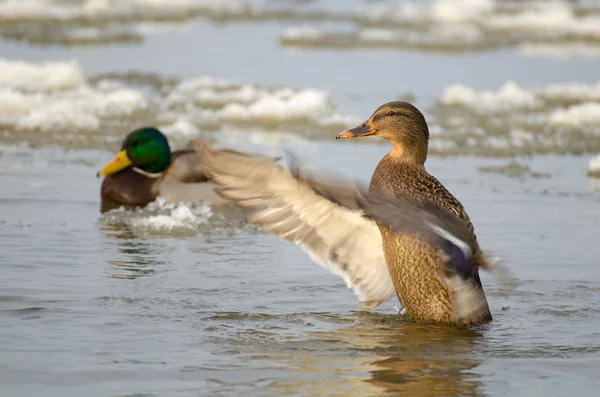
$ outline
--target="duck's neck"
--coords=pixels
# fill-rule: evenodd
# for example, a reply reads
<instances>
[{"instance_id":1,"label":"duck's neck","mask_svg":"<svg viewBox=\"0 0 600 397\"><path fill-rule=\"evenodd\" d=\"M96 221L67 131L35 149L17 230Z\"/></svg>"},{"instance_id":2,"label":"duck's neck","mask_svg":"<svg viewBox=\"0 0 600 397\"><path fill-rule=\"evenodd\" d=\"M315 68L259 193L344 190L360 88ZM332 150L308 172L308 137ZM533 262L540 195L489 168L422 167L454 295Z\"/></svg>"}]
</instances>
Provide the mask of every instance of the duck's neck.
<instances>
[{"instance_id":1,"label":"duck's neck","mask_svg":"<svg viewBox=\"0 0 600 397\"><path fill-rule=\"evenodd\" d=\"M370 185L371 190L376 189L389 191L393 191L398 186L404 184L411 174L416 168L424 168L424 164L427 156L427 152L411 150L407 149L406 146L395 144L390 152L383 157L376 168L372 177Z\"/></svg>"},{"instance_id":2,"label":"duck's neck","mask_svg":"<svg viewBox=\"0 0 600 397\"><path fill-rule=\"evenodd\" d=\"M404 165L408 164L424 166L425 162L427 158L427 146L420 145L410 146L404 143L400 143L392 142L393 145L391 151L385 156L393 162L397 163L400 165Z\"/></svg>"},{"instance_id":3,"label":"duck's neck","mask_svg":"<svg viewBox=\"0 0 600 397\"><path fill-rule=\"evenodd\" d=\"M162 173L160 172L153 173L143 170L140 168L136 167L132 167L132 170L137 173L143 175L147 177L156 179L162 176Z\"/></svg>"}]
</instances>

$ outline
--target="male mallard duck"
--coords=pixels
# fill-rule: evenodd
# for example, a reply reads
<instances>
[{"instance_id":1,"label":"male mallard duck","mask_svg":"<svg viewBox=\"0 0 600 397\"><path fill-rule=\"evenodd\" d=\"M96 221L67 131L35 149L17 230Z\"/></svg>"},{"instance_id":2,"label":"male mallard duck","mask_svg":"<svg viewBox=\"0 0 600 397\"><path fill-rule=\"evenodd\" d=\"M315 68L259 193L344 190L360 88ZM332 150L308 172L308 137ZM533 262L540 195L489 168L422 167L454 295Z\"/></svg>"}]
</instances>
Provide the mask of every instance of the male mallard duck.
<instances>
[{"instance_id":1,"label":"male mallard duck","mask_svg":"<svg viewBox=\"0 0 600 397\"><path fill-rule=\"evenodd\" d=\"M221 204L225 202L213 193L215 185L211 184L205 172L204 162L197 151L190 149L171 151L167 138L158 129L151 127L144 127L130 132L123 141L121 150L114 159L103 168L96 176L105 176L101 186L101 210L104 211L121 206L144 206L153 201L159 196L170 202L202 200L210 204ZM235 153L241 156L253 156L228 149L221 149L221 151Z\"/></svg>"},{"instance_id":2,"label":"male mallard duck","mask_svg":"<svg viewBox=\"0 0 600 397\"><path fill-rule=\"evenodd\" d=\"M303 248L315 262L343 278L349 288L353 289L363 307L374 308L396 294L407 313L416 321L464 325L489 322L492 318L478 272L479 267L492 269L479 250L471 222L460 202L436 179L425 170L424 164L427 156L429 134L426 121L418 109L406 102L390 102L379 107L367 121L359 126L339 134L338 139L374 135L384 138L393 144L392 150L381 160L375 171L368 191L348 184L319 180L302 176L298 169L288 169L267 159L243 158L234 154L212 152L204 145L195 145L205 160L206 169L213 182L222 186L215 191L238 207L248 211L247 221L263 226L268 231Z\"/></svg>"}]
</instances>

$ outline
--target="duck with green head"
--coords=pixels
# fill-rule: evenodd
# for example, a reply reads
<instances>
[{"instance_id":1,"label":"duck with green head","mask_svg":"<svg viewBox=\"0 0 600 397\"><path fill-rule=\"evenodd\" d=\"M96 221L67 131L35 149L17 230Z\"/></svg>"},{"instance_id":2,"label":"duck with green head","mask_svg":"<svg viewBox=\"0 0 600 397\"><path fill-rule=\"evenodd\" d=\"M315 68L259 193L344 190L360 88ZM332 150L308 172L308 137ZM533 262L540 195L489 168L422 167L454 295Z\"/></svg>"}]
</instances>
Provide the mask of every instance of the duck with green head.
<instances>
[{"instance_id":1,"label":"duck with green head","mask_svg":"<svg viewBox=\"0 0 600 397\"><path fill-rule=\"evenodd\" d=\"M97 173L97 177L104 177L101 187L101 212L122 206L136 207L146 205L160 196L169 202L201 200L210 204L222 204L223 200L217 197L213 191L214 187L207 176L203 160L197 151L189 149L176 150L172 152L167 139L163 133L154 127L144 127L132 131L127 135L122 144L121 151L101 170ZM229 149L221 149L221 151L239 154L243 156L253 156Z\"/></svg>"},{"instance_id":2,"label":"duck with green head","mask_svg":"<svg viewBox=\"0 0 600 397\"><path fill-rule=\"evenodd\" d=\"M122 143L121 152L96 175L101 176L111 175L128 167L134 167L147 173L155 174L160 173L168 168L171 164L171 150L167 139L157 128L145 127L130 132Z\"/></svg>"}]
</instances>

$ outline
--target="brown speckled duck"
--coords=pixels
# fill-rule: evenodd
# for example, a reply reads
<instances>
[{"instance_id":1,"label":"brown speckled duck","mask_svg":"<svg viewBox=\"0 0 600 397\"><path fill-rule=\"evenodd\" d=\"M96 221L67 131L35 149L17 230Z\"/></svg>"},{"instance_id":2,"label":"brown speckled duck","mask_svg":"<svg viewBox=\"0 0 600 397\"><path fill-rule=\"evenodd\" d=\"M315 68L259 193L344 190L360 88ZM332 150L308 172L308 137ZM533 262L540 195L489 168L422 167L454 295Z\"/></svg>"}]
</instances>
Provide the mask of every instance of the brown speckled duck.
<instances>
[{"instance_id":1,"label":"brown speckled duck","mask_svg":"<svg viewBox=\"0 0 600 397\"><path fill-rule=\"evenodd\" d=\"M374 135L385 139L392 143L392 149L379 163L375 170L370 183L369 192L381 191L398 198L408 195L417 200L424 200L451 212L464 222L470 233L466 236L468 244L473 247L472 265L466 272L462 269L463 277L454 279L454 273L460 273L458 269L449 269L444 259L440 259L436 249L410 234L396 234L388 225L378 223L383 239L383 246L387 264L399 299L411 316L419 321L431 320L452 323L456 322L457 301L461 295L453 291L452 280L460 282L463 288L475 287L471 293L476 295L477 309L468 308L472 313L458 322L479 323L491 321L492 317L485 296L478 271L478 267L490 268L489 264L485 261L477 243L473 226L463 206L437 179L427 172L424 166L428 152L429 130L423 114L414 106L406 102L398 101L384 104L377 109L368 120L357 127L339 134L335 139L345 139Z\"/></svg>"},{"instance_id":2,"label":"brown speckled duck","mask_svg":"<svg viewBox=\"0 0 600 397\"><path fill-rule=\"evenodd\" d=\"M396 294L406 312L417 322L434 322L455 325L468 325L489 322L492 318L478 272L480 267L491 271L491 266L481 253L469 218L460 202L436 179L427 172L424 166L427 157L429 134L427 124L421 112L409 103L397 101L384 104L364 123L338 135L338 139L375 135L392 142L392 150L379 162L368 189L342 182L340 178L328 179L307 176L299 166L287 168L265 158L246 158L230 153L215 153L199 142L192 142L205 160L206 169L213 182L221 186L217 193L245 211L248 222L256 224L287 241L295 243L305 250L315 262L344 279L348 288L352 288L364 308L374 308Z\"/></svg>"}]
</instances>

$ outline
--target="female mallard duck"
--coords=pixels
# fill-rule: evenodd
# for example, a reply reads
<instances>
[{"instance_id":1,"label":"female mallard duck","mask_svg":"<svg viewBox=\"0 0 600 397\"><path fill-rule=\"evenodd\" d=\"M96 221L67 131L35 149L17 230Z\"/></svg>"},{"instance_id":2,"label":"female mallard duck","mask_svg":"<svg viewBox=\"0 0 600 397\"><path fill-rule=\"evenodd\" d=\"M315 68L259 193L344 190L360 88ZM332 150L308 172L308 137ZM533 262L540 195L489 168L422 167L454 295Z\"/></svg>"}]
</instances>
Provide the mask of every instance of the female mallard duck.
<instances>
[{"instance_id":1,"label":"female mallard duck","mask_svg":"<svg viewBox=\"0 0 600 397\"><path fill-rule=\"evenodd\" d=\"M103 168L96 176L105 176L101 186L101 211L105 211L121 206L144 206L153 201L160 196L169 202L202 200L210 204L223 204L224 200L215 195L213 189L215 185L211 184L205 172L204 162L197 151L190 149L171 151L167 138L158 129L151 127L144 127L130 132L123 141L121 150L114 159ZM228 149L221 149L221 151L235 153L241 156L252 156Z\"/></svg>"},{"instance_id":2,"label":"female mallard duck","mask_svg":"<svg viewBox=\"0 0 600 397\"><path fill-rule=\"evenodd\" d=\"M396 294L407 313L416 321L464 325L489 322L492 318L478 272L479 267L492 269L479 250L471 222L460 202L436 179L425 170L424 164L427 156L429 135L427 124L420 111L407 102L390 102L379 107L367 121L359 126L339 134L338 139L374 135L392 142L392 150L381 160L374 173L369 190L338 182L325 181L302 176L298 169L287 169L267 159L245 159L230 153L213 153L204 145L195 145L205 161L207 172L215 183L222 186L215 192L248 212L247 221L263 226L266 230L302 247L317 263L343 278L349 288L353 289L364 308L374 308Z\"/></svg>"}]
</instances>

